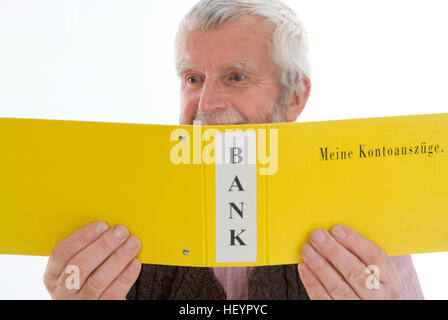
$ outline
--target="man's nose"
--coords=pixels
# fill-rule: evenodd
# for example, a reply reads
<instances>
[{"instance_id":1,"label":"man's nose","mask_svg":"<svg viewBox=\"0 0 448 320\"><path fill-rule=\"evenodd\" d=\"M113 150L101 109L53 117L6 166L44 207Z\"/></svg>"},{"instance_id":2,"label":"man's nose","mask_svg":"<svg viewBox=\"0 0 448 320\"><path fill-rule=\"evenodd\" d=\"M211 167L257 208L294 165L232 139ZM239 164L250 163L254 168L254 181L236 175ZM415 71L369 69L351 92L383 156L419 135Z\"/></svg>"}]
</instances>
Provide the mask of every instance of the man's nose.
<instances>
[{"instance_id":1,"label":"man's nose","mask_svg":"<svg viewBox=\"0 0 448 320\"><path fill-rule=\"evenodd\" d=\"M228 108L230 103L225 94L224 89L221 83L217 80L211 79L207 79L204 83L201 94L198 108L203 113L220 111L224 111Z\"/></svg>"}]
</instances>

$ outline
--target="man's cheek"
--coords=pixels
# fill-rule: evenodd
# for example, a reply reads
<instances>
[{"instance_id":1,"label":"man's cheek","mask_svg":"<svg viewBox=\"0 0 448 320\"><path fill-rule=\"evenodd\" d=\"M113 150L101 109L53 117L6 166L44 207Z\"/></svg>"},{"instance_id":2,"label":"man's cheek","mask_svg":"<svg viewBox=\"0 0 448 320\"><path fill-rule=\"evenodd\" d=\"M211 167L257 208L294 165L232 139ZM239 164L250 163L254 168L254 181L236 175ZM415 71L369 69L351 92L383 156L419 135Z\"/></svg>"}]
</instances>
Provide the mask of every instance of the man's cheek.
<instances>
[{"instance_id":1,"label":"man's cheek","mask_svg":"<svg viewBox=\"0 0 448 320\"><path fill-rule=\"evenodd\" d=\"M261 102L257 104L245 104L245 106L238 110L248 119L249 123L256 123L260 121L260 119L264 119L264 116L266 113L265 107Z\"/></svg>"}]
</instances>

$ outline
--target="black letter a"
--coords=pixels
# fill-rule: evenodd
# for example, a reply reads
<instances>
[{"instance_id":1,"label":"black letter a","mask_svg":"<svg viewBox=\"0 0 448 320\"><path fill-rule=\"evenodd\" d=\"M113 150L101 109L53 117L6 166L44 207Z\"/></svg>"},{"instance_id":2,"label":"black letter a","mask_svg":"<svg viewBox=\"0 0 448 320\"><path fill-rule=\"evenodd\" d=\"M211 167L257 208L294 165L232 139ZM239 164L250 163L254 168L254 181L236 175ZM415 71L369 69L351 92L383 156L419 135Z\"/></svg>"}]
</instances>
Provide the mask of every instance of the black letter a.
<instances>
[{"instance_id":1,"label":"black letter a","mask_svg":"<svg viewBox=\"0 0 448 320\"><path fill-rule=\"evenodd\" d=\"M235 179L234 179L230 188L228 191L232 191L232 189L233 187L238 187L239 191L244 191L244 189L243 189L241 184L237 176L235 176ZM236 186L235 185L236 182Z\"/></svg>"}]
</instances>

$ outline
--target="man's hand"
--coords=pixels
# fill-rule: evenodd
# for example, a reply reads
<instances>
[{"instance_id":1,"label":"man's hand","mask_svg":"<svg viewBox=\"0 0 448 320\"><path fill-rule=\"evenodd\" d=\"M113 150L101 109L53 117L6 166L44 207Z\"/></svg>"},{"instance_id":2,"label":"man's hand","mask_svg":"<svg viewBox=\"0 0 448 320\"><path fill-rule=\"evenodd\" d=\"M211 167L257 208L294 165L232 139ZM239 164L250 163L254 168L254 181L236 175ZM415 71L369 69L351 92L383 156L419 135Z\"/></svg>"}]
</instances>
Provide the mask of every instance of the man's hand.
<instances>
[{"instance_id":1,"label":"man's hand","mask_svg":"<svg viewBox=\"0 0 448 320\"><path fill-rule=\"evenodd\" d=\"M61 241L56 245L50 255L43 279L46 287L53 299L125 299L127 294L140 273L141 265L135 257L140 249L140 242L135 236L129 236L128 230L123 226L117 225L110 229L105 222L99 221L87 225ZM78 274L72 274L68 270L75 269L79 270L79 288L73 288L66 281L68 277L78 276Z\"/></svg>"},{"instance_id":2,"label":"man's hand","mask_svg":"<svg viewBox=\"0 0 448 320\"><path fill-rule=\"evenodd\" d=\"M313 299L396 299L400 296L402 289L401 281L393 263L390 258L379 246L367 239L358 232L351 228L343 225L336 225L331 230L331 235L327 230L321 229L314 230L310 236L310 244L302 245L301 254L304 262L300 264L298 268L301 279L311 300ZM380 273L375 275L368 271L375 268ZM376 281L375 285L371 284Z\"/></svg>"}]
</instances>

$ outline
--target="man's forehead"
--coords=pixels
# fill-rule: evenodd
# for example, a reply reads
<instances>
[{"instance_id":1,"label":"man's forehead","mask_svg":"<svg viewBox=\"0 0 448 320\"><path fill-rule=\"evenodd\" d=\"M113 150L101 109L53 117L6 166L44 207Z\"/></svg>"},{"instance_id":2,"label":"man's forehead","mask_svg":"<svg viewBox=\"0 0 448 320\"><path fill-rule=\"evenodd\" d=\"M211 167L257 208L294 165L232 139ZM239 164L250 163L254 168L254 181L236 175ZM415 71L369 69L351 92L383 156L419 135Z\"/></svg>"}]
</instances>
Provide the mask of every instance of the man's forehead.
<instances>
[{"instance_id":1,"label":"man's forehead","mask_svg":"<svg viewBox=\"0 0 448 320\"><path fill-rule=\"evenodd\" d=\"M272 28L266 25L264 18L252 16L244 15L236 19L206 30L198 29L188 30L183 28L178 37L178 44L176 52L176 57L178 69L182 70L186 68L193 70L206 69L212 69L216 71L228 68L245 69L251 69L255 71L270 60L268 54L271 44Z\"/></svg>"}]
</instances>

